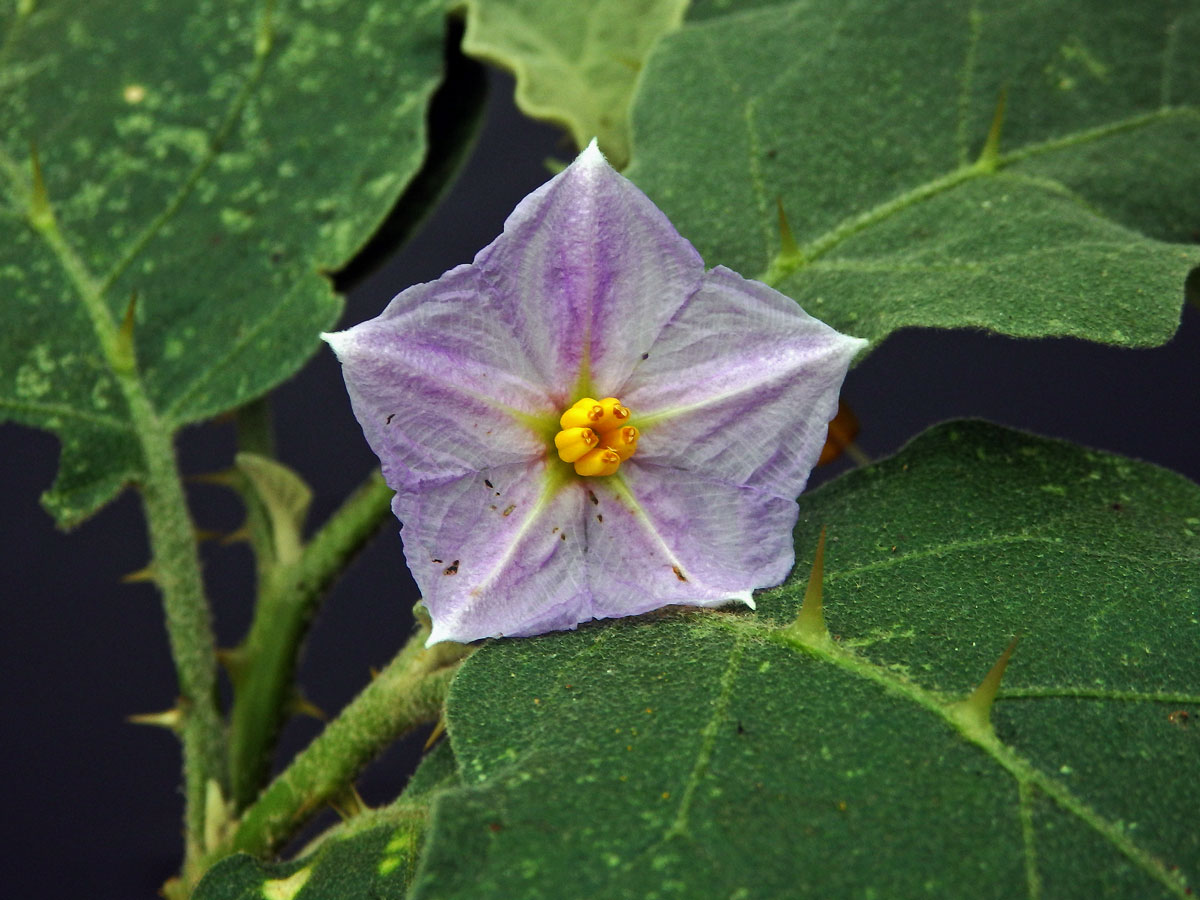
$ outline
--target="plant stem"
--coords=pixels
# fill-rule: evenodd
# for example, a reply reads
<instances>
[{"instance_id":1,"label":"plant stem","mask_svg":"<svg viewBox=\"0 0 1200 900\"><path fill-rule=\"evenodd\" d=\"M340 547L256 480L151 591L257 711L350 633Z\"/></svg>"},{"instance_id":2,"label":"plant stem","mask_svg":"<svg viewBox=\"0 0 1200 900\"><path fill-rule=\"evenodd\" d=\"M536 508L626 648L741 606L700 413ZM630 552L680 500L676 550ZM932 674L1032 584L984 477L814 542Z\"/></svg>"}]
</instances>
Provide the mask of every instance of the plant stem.
<instances>
[{"instance_id":1,"label":"plant stem","mask_svg":"<svg viewBox=\"0 0 1200 900\"><path fill-rule=\"evenodd\" d=\"M132 300L119 327L104 297L104 290L59 228L34 155L27 214L30 225L40 234L76 291L90 321L103 358L119 386L142 451L144 470L137 478L147 521L154 579L161 591L169 640L179 682L181 719L179 728L184 753L186 862L200 858L205 848L206 797L210 780L224 792L224 733L216 702L216 659L209 607L203 586L193 526L176 462L172 426L158 415L143 384L137 367ZM4 168L12 168L5 157Z\"/></svg>"},{"instance_id":2,"label":"plant stem","mask_svg":"<svg viewBox=\"0 0 1200 900\"><path fill-rule=\"evenodd\" d=\"M129 404L146 456L147 471L140 485L153 555L153 571L162 596L171 651L175 663L181 699L186 809L186 860L196 859L204 849L206 789L210 779L225 789L225 754L223 726L216 702L216 657L208 604L203 587L192 521L178 474L171 435L151 409L140 391L144 409L136 412L134 402Z\"/></svg>"},{"instance_id":3,"label":"plant stem","mask_svg":"<svg viewBox=\"0 0 1200 900\"><path fill-rule=\"evenodd\" d=\"M293 710L295 695L294 672L302 639L324 592L374 534L389 512L392 493L377 471L349 497L305 547L297 563L275 566L261 578L254 620L243 644L236 651L235 697L231 716L230 763L233 799L237 808L247 806L264 783L269 767L270 753L282 723Z\"/></svg>"},{"instance_id":4,"label":"plant stem","mask_svg":"<svg viewBox=\"0 0 1200 900\"><path fill-rule=\"evenodd\" d=\"M275 779L246 812L233 834L231 850L263 855L275 849L337 793L345 788L363 767L399 735L418 725L438 718L457 662L472 650L463 644L441 643L426 650L423 645L429 630L422 626L386 668L335 718L315 740Z\"/></svg>"}]
</instances>

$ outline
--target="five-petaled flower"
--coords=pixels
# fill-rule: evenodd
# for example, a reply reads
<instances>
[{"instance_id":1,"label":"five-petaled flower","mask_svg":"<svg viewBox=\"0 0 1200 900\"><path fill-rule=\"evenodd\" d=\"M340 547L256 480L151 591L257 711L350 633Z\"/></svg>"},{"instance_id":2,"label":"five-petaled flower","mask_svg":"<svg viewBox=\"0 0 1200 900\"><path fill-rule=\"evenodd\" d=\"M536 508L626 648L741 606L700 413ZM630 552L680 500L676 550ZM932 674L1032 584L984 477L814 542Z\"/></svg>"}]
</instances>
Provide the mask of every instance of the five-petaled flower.
<instances>
[{"instance_id":1,"label":"five-petaled flower","mask_svg":"<svg viewBox=\"0 0 1200 900\"><path fill-rule=\"evenodd\" d=\"M534 634L573 627L590 619L640 614L672 603L714 607L736 600L752 605L751 590L782 582L794 562L791 532L799 512L795 502L821 449L848 364L865 342L844 336L804 313L790 298L720 266L707 272L699 255L643 193L609 167L593 143L571 166L520 202L497 239L468 264L400 293L378 318L326 337L340 359L354 410L396 496L392 508L403 524L404 551L434 623L429 642Z\"/></svg>"}]
</instances>

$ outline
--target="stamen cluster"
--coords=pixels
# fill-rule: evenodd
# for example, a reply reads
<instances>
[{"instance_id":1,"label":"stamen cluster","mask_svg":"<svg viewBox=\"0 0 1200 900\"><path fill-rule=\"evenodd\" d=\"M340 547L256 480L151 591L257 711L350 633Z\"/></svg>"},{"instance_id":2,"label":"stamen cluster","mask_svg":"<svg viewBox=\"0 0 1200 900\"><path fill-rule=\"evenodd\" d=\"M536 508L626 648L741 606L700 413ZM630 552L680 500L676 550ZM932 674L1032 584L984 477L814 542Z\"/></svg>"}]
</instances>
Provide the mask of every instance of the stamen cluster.
<instances>
[{"instance_id":1,"label":"stamen cluster","mask_svg":"<svg viewBox=\"0 0 1200 900\"><path fill-rule=\"evenodd\" d=\"M576 473L582 476L606 476L614 474L622 461L634 454L639 434L638 429L628 423L631 411L613 396L598 401L585 396L567 409L560 418L560 431L555 435L554 442L559 456L564 462L573 463Z\"/></svg>"}]
</instances>

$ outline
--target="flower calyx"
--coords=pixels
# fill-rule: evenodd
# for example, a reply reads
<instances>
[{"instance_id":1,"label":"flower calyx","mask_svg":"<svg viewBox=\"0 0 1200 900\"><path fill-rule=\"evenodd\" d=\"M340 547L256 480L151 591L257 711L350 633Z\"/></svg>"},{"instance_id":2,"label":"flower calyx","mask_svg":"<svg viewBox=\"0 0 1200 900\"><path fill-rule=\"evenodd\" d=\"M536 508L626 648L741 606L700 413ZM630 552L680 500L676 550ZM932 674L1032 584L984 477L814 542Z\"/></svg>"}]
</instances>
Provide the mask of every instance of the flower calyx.
<instances>
[{"instance_id":1,"label":"flower calyx","mask_svg":"<svg viewBox=\"0 0 1200 900\"><path fill-rule=\"evenodd\" d=\"M616 397L609 397L599 400L584 396L573 404L560 417L560 431L555 435L554 443L561 460L573 464L577 474L583 476L606 476L614 474L622 461L629 458L635 452L639 433L637 428L629 423L631 413Z\"/></svg>"}]
</instances>

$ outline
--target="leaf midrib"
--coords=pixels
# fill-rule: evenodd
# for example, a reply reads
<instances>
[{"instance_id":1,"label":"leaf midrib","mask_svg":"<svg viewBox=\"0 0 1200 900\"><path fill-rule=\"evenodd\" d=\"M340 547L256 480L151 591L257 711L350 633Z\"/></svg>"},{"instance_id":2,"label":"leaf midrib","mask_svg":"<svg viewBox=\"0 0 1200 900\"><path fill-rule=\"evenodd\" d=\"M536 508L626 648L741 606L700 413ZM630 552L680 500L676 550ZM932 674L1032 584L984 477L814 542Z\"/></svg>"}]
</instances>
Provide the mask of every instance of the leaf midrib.
<instances>
[{"instance_id":1,"label":"leaf midrib","mask_svg":"<svg viewBox=\"0 0 1200 900\"><path fill-rule=\"evenodd\" d=\"M1146 127L1176 116L1200 117L1200 111L1189 105L1161 107L1155 110L1024 146L998 156L992 164L981 159L971 164L963 165L911 188L864 212L848 216L819 236L801 246L795 256L779 251L758 279L772 286L777 286L789 277L801 271L850 239L916 205L976 179L999 174L1005 169L1022 161ZM1047 188L1052 184L1069 193L1068 187L1053 179L1048 179Z\"/></svg>"}]
</instances>

